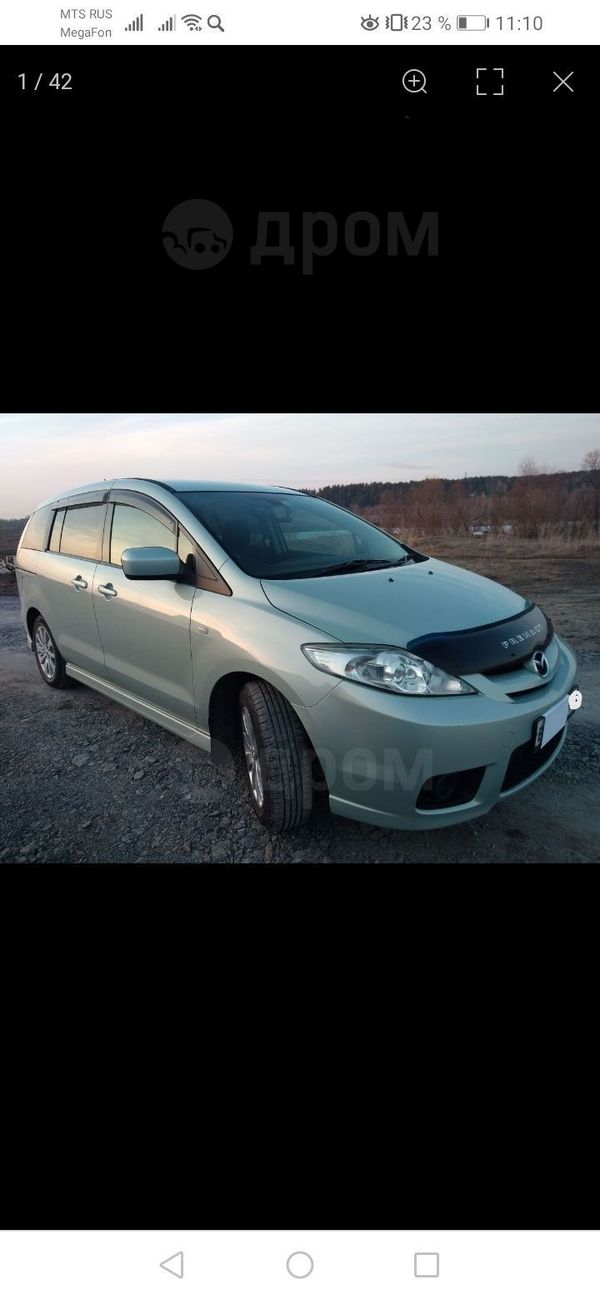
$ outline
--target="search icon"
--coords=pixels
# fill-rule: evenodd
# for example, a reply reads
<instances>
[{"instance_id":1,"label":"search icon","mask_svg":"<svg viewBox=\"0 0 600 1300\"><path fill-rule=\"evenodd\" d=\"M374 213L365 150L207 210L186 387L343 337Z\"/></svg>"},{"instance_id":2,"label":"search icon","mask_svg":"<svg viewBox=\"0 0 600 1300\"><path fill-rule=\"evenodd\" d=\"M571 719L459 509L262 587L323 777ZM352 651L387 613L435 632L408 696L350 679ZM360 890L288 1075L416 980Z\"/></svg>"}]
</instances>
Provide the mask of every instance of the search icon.
<instances>
[{"instance_id":1,"label":"search icon","mask_svg":"<svg viewBox=\"0 0 600 1300\"><path fill-rule=\"evenodd\" d=\"M425 89L426 83L426 76L420 69L410 69L402 76L402 86L410 93L427 93Z\"/></svg>"},{"instance_id":2,"label":"search icon","mask_svg":"<svg viewBox=\"0 0 600 1300\"><path fill-rule=\"evenodd\" d=\"M220 16L216 15L212 15L207 18L208 28L218 29L224 32L224 28L222 25Z\"/></svg>"}]
</instances>

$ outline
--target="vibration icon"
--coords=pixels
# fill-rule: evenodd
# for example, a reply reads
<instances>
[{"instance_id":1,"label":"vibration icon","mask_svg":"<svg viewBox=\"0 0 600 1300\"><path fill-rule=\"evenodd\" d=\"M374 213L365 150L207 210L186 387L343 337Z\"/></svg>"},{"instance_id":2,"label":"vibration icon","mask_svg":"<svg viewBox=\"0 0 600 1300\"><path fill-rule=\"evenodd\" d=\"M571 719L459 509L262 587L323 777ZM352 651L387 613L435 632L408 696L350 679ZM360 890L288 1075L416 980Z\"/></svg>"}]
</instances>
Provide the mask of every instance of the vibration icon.
<instances>
[{"instance_id":1,"label":"vibration icon","mask_svg":"<svg viewBox=\"0 0 600 1300\"><path fill-rule=\"evenodd\" d=\"M140 14L129 24L123 29L126 31L143 31L143 14Z\"/></svg>"}]
</instances>

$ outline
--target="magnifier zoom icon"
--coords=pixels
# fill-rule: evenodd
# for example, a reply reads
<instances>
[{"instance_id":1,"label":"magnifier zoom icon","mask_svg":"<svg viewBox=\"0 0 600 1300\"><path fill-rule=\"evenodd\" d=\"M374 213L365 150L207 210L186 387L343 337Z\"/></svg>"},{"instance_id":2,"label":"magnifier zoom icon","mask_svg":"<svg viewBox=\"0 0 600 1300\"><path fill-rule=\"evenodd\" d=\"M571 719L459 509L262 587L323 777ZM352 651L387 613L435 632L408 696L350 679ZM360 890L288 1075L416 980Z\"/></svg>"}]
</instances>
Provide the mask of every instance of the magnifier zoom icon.
<instances>
[{"instance_id":1,"label":"magnifier zoom icon","mask_svg":"<svg viewBox=\"0 0 600 1300\"><path fill-rule=\"evenodd\" d=\"M224 28L222 25L221 19L219 15L212 15L207 18L207 23L209 27L214 29L218 29L224 32Z\"/></svg>"},{"instance_id":2,"label":"magnifier zoom icon","mask_svg":"<svg viewBox=\"0 0 600 1300\"><path fill-rule=\"evenodd\" d=\"M427 79L425 74L419 69L409 69L403 75L402 80L402 84L405 90L410 93L427 93L425 88Z\"/></svg>"}]
</instances>

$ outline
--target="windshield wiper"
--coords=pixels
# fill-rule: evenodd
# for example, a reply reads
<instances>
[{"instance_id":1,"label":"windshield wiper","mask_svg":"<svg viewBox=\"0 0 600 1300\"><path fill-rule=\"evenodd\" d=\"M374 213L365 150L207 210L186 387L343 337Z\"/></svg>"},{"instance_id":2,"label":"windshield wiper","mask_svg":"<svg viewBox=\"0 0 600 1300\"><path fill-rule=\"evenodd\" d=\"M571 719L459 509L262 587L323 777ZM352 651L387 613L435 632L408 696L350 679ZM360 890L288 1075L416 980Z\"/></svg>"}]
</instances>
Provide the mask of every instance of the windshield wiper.
<instances>
[{"instance_id":1,"label":"windshield wiper","mask_svg":"<svg viewBox=\"0 0 600 1300\"><path fill-rule=\"evenodd\" d=\"M287 573L272 573L260 575L264 579L270 579L275 581L300 579L326 576L344 573L376 570L381 568L396 567L412 561L412 556L406 556L397 560L383 559L356 558L330 567L309 569Z\"/></svg>"},{"instance_id":2,"label":"windshield wiper","mask_svg":"<svg viewBox=\"0 0 600 1300\"><path fill-rule=\"evenodd\" d=\"M382 568L395 567L407 563L410 557L406 556L397 560L383 559L356 558L325 569L321 571L324 576L331 574L356 571L364 571Z\"/></svg>"},{"instance_id":3,"label":"windshield wiper","mask_svg":"<svg viewBox=\"0 0 600 1300\"><path fill-rule=\"evenodd\" d=\"M413 557L408 555L396 560L386 559L377 562L377 567L387 568L390 567L398 567L413 561Z\"/></svg>"}]
</instances>

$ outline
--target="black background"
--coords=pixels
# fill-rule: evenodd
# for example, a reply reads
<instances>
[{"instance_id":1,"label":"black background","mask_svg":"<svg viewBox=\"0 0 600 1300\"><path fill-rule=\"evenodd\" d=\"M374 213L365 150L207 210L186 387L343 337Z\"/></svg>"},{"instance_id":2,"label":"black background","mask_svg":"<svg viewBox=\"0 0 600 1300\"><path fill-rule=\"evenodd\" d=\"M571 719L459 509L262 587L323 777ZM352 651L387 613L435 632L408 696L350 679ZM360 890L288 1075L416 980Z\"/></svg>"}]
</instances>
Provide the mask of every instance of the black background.
<instances>
[{"instance_id":1,"label":"black background","mask_svg":"<svg viewBox=\"0 0 600 1300\"><path fill-rule=\"evenodd\" d=\"M9 194L4 211L11 331L8 401L19 410L34 375L39 409L228 410L397 410L594 409L595 345L585 305L597 269L597 246L590 223L594 209L593 50L422 50L412 47L408 58L400 50L236 49L204 57L196 50L26 50L4 54L3 90L12 126L8 147ZM300 213L325 209L342 225L352 211L403 211L412 224L424 210L439 210L439 257L357 257L341 251L317 260L313 277L301 275ZM232 251L222 264L194 274L173 264L162 248L162 222L172 206L188 198L210 199L229 212L235 230ZM296 266L271 257L250 265L259 212L290 211ZM26 70L30 85L40 72L71 71L73 91L21 94L16 73ZM479 64L505 66L505 97L475 99L474 69ZM406 95L400 73L412 63L428 72L428 95ZM553 69L574 70L575 93L554 89ZM351 478L352 465L344 465L339 478Z\"/></svg>"},{"instance_id":2,"label":"black background","mask_svg":"<svg viewBox=\"0 0 600 1300\"><path fill-rule=\"evenodd\" d=\"M382 51L302 49L230 50L209 62L187 51L5 50L1 83L6 112L4 227L5 410L578 410L595 406L596 341L584 300L596 292L597 254L591 223L597 124L592 95L592 51L580 50ZM69 1227L581 1227L594 1225L597 1210L586 1179L591 1157L594 917L585 870L449 865L442 868L52 868L5 872L3 1221L6 1226ZM301 211L323 209L343 220L351 211L440 211L438 259L334 256L318 261L312 278L272 258L250 266L258 211L291 211L295 243ZM175 202L208 197L230 213L235 231L232 253L218 267L193 275L170 263L161 245L162 220ZM72 71L74 92L21 95L15 74ZM506 97L475 101L472 75L478 63L506 67ZM415 64L428 72L428 98L401 94L400 71ZM576 94L552 94L552 69L576 68Z\"/></svg>"},{"instance_id":3,"label":"black background","mask_svg":"<svg viewBox=\"0 0 600 1300\"><path fill-rule=\"evenodd\" d=\"M597 1228L594 1034L596 910L591 904L591 869L448 866L441 868L323 867L247 868L32 868L19 874L19 906L10 906L4 953L5 1124L2 1224L17 1227L107 1227Z\"/></svg>"}]
</instances>

